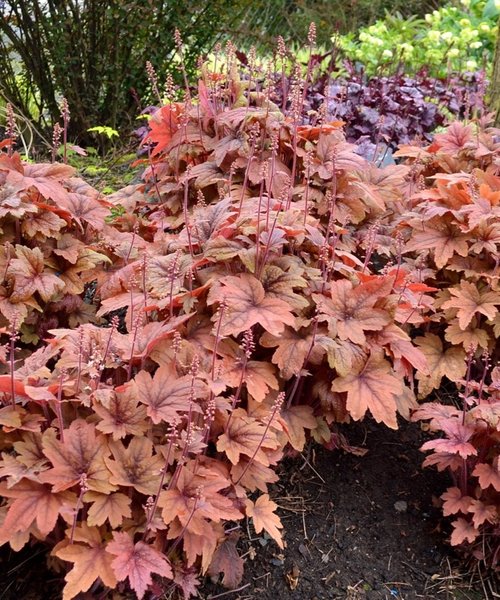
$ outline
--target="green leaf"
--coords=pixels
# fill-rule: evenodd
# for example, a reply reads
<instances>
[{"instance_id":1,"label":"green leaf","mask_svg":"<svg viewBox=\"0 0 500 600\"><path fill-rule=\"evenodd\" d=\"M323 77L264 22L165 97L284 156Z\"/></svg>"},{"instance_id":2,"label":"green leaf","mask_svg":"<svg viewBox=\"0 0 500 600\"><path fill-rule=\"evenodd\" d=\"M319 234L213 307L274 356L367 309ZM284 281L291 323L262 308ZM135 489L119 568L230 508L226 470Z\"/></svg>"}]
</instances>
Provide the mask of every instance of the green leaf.
<instances>
[{"instance_id":1,"label":"green leaf","mask_svg":"<svg viewBox=\"0 0 500 600\"><path fill-rule=\"evenodd\" d=\"M497 18L500 14L500 2L497 0L488 0L484 8L482 17L488 19Z\"/></svg>"},{"instance_id":2,"label":"green leaf","mask_svg":"<svg viewBox=\"0 0 500 600\"><path fill-rule=\"evenodd\" d=\"M119 135L118 131L110 127L106 126L96 126L87 129L88 132L93 132L104 135L111 140L114 136L118 137Z\"/></svg>"}]
</instances>

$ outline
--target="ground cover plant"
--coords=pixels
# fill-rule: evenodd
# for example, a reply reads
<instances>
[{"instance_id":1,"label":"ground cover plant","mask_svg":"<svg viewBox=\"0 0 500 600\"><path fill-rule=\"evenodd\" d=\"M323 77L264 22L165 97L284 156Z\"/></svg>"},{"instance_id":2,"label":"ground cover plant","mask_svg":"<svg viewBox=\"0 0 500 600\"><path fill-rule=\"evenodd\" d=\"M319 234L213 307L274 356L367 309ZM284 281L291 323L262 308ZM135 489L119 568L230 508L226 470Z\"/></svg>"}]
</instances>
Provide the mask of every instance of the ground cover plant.
<instances>
[{"instance_id":1,"label":"ground cover plant","mask_svg":"<svg viewBox=\"0 0 500 600\"><path fill-rule=\"evenodd\" d=\"M267 487L278 479L274 469L284 454L301 452L309 438L330 448L351 449L335 425L370 416L393 429L418 406L415 393L425 397L445 375L449 382L461 382L467 369L464 342L471 328L483 331L483 347L493 355L497 310L496 222L488 220L500 186L496 173L499 149L495 130L456 124L426 149L416 146L401 149L409 163L380 168L360 156L342 132L342 124L319 115L314 123L302 123L308 80L295 79L284 107L273 102L273 76L261 86L239 75L234 47L227 45L223 66L214 73L203 67L196 98L188 89L183 103L171 97L153 114L146 140L143 181L103 198L88 186L75 193L72 168L59 164L23 165L9 138L3 145L0 170L6 192L0 201L17 258L4 257L2 376L0 494L7 500L0 508L0 541L18 550L35 540L47 543L58 566L67 570L63 599L91 590L132 588L140 599L150 592L157 596L175 587L187 598L195 595L201 575L208 574L228 587L237 587L244 568L237 546L243 518L283 548L286 536ZM75 304L88 318L46 322L47 306ZM79 260L80 250L87 258L80 286L68 291L62 276ZM30 220L16 230L12 210L25 207L47 226L31 235ZM495 468L495 423L491 425L482 468ZM469 245L481 263L459 271ZM482 523L495 523L492 500L476 496L489 510ZM448 317L455 329L442 339ZM25 325L28 337L19 339L18 330ZM476 302L459 300L467 292ZM459 287L453 274L463 273Z\"/></svg>"},{"instance_id":2,"label":"ground cover plant","mask_svg":"<svg viewBox=\"0 0 500 600\"><path fill-rule=\"evenodd\" d=\"M93 321L94 307L83 302L82 297L86 284L95 278L95 270L110 260L106 255L97 251L92 242L95 231L105 227L105 218L109 213L109 204L83 180L77 177L73 168L65 164L24 164L17 153L2 152L0 174L2 206L0 220L2 232L1 259L2 263L1 304L1 326L12 328L25 344L37 344L53 326L72 326Z\"/></svg>"},{"instance_id":3,"label":"ground cover plant","mask_svg":"<svg viewBox=\"0 0 500 600\"><path fill-rule=\"evenodd\" d=\"M425 403L412 415L415 420L430 420L429 429L440 433L440 437L427 442L422 446L423 450L432 452L423 463L427 466L434 465L440 470L450 470L454 482L442 495L444 516L453 516L451 544L457 546L466 542L473 547L474 556L496 568L500 552L498 521L499 523L500 483L498 465L499 458L498 445L498 412L500 404L499 389L500 385L498 367L489 372L491 364L487 353L482 360L483 373L476 382L470 377L471 367L469 363L468 376L463 382L462 407L434 402ZM491 374L491 383L486 382Z\"/></svg>"}]
</instances>

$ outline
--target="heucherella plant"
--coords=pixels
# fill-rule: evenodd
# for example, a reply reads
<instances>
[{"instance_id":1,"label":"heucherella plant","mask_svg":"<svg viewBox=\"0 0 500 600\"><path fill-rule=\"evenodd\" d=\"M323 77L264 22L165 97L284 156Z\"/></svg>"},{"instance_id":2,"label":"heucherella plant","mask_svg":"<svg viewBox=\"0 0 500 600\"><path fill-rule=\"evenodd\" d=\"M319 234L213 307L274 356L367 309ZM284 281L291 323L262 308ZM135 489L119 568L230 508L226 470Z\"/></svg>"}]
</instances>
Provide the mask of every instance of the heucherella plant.
<instances>
[{"instance_id":1,"label":"heucherella plant","mask_svg":"<svg viewBox=\"0 0 500 600\"><path fill-rule=\"evenodd\" d=\"M454 516L451 544L473 550L474 555L491 568L498 568L500 553L500 486L498 442L500 438L499 408L500 308L499 266L500 232L500 194L498 129L472 124L453 123L446 132L437 135L429 147L406 146L401 148L397 155L409 158L415 184L410 191L410 210L404 214L399 227L405 241L404 254L418 262L427 283L438 288L433 304L434 313L425 331L413 339L427 359L431 375L417 375L419 396L423 399L434 393L436 400L422 405L414 412L413 419L428 421L430 431L441 435L423 444L422 451L432 451L423 464L451 472L453 485L442 495L444 516ZM460 392L453 395L455 402L444 402L450 391L444 394L442 384L443 376L456 382Z\"/></svg>"},{"instance_id":2,"label":"heucherella plant","mask_svg":"<svg viewBox=\"0 0 500 600\"><path fill-rule=\"evenodd\" d=\"M91 248L101 260L81 276L93 289L85 298L95 317L78 322L52 322L34 348L18 336L14 317L7 313L1 350L0 467L0 542L18 550L35 540L47 544L66 573L63 600L129 586L140 600L151 591L158 595L177 589L187 599L196 595L201 576L223 577L223 585L236 588L243 577L243 559L238 553L237 542L245 518L284 549L286 536L270 486L277 481L276 466L285 454L302 452L309 439L333 447L343 446L335 426L369 416L393 429L417 407L416 393L435 387L437 375L460 382L464 373L442 360L442 310L457 318L451 350L456 352L463 330L485 328L488 345L496 323L496 305L486 288L496 269L481 257L476 309L455 302L471 290L453 292L455 281L440 285L435 275L449 263L469 276L469 265L461 265L465 243L474 252L495 243L494 223L483 223L482 208L496 204L498 144L492 131L469 136L460 129L443 134L431 148L405 148L409 163L380 168L361 157L345 138L341 123L320 115L313 125L302 120L312 64L295 74L281 107L274 102L274 77L238 72L235 47L228 43L218 72L203 68L197 92L168 98L150 118L142 182L102 199L73 178L67 165L25 166L15 153L0 156L6 186L22 185L0 199L5 211L13 204L59 217L74 229L67 233L54 226L39 247L31 235L16 258L5 256L5 296L16 305L15 290L25 290L28 315L46 291L65 293L52 254L72 264ZM448 194L446 176L435 177L448 161L456 169L473 164L486 191L461 182ZM431 253L422 251L422 227L431 228ZM453 229L461 219L469 227L458 240ZM309 29L309 55L314 51L314 28ZM69 280L80 292L78 271ZM12 237L18 235L14 221L8 217ZM66 212L51 203L54 192ZM428 204L437 197L435 212Z\"/></svg>"},{"instance_id":3,"label":"heucherella plant","mask_svg":"<svg viewBox=\"0 0 500 600\"><path fill-rule=\"evenodd\" d=\"M106 230L104 220L109 214L110 204L95 190L76 175L75 169L66 164L48 163L31 164L23 163L18 153L14 152L9 156L11 144L7 139L1 146L8 151L0 153L0 224L2 236L0 251L1 278L0 285L0 326L4 327L14 322L24 344L37 344L52 327L65 326L75 327L80 323L95 322L95 307L84 300L86 285L95 279L96 270L111 262L111 253L102 252L94 243L97 232Z\"/></svg>"},{"instance_id":4,"label":"heucherella plant","mask_svg":"<svg viewBox=\"0 0 500 600\"><path fill-rule=\"evenodd\" d=\"M468 544L473 548L474 555L492 568L496 568L500 559L500 453L498 447L500 431L500 369L496 366L492 371L489 355L485 352L480 360L472 364L474 351L470 351L466 378L462 383L460 396L463 406L445 405L435 402L423 404L413 415L413 419L429 421L429 431L439 433L438 437L427 442L422 447L423 451L431 452L424 462L424 466L436 466L439 471L447 470L451 473L453 484L441 495L444 516L453 517L450 541L453 546ZM477 371L475 379L473 371Z\"/></svg>"}]
</instances>

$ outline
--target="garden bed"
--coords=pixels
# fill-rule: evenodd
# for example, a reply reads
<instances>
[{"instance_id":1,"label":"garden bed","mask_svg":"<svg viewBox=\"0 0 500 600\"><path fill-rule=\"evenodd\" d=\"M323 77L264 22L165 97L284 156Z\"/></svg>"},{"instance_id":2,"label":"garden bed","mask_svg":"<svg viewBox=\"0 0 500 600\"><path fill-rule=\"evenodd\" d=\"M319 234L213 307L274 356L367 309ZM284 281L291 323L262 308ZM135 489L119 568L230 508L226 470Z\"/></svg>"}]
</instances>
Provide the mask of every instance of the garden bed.
<instances>
[{"instance_id":1,"label":"garden bed","mask_svg":"<svg viewBox=\"0 0 500 600\"><path fill-rule=\"evenodd\" d=\"M200 597L207 600L218 597L240 600L286 598L296 600L367 599L411 599L453 598L477 600L496 597L492 582L475 574L461 572L452 565L459 562L444 540L450 534L442 522L437 496L447 487L448 477L431 469L421 470L422 454L418 449L426 437L419 425L402 422L400 431L392 431L371 421L346 426L343 431L350 443L368 451L363 456L311 446L308 452L286 459L280 468L280 482L273 486L271 496L280 506L279 513L284 524L286 548L282 551L267 538L257 536L249 529L242 534L238 550L245 555L245 575L238 591L227 591L209 581L200 589ZM0 553L0 565L6 575L0 600L52 600L60 597L64 579L45 569L47 557L42 548L27 549L16 555L5 546ZM132 594L118 594L112 598L132 598Z\"/></svg>"}]
</instances>

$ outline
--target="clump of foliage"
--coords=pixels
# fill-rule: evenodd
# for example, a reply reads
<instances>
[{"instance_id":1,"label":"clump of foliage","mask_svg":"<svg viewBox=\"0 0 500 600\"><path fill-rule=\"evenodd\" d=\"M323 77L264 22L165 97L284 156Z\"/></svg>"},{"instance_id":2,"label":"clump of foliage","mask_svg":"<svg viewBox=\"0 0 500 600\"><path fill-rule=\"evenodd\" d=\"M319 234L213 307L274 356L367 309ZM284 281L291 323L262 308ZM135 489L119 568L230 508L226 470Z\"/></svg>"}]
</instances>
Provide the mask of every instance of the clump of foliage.
<instances>
[{"instance_id":1,"label":"clump of foliage","mask_svg":"<svg viewBox=\"0 0 500 600\"><path fill-rule=\"evenodd\" d=\"M157 573L188 596L196 592L197 573L224 574L225 585L236 586L244 565L236 550L238 532L224 524L251 518L257 533L264 530L282 546L281 525L267 487L277 479L273 469L288 446L301 452L308 436L326 444L340 444L334 423L363 417L367 412L395 429L397 412L408 415L415 402L410 387L414 365L426 371L422 353L412 345L398 312L399 303L414 303L414 292L404 270L379 272L371 267L373 221L393 203L407 167L392 167L392 181L376 184L377 172L352 150L337 125L301 126L302 91L298 86L291 92L296 117L288 120L263 92L245 92L234 70L227 75L206 75L199 83L199 104L166 104L152 117L149 141L154 144L145 176L146 185L126 189L107 199L126 210L111 211L110 224L93 232L96 247L112 249L112 266L95 274L97 316L113 314L109 328L86 323L74 328L50 328L47 342L30 355L11 338L5 375L0 379L6 404L0 411L3 456L1 493L8 501L1 509L0 539L18 550L33 538L51 543L54 556L74 565L66 576L65 599L102 584L112 588L125 579L141 598Z\"/></svg>"},{"instance_id":2,"label":"clump of foliage","mask_svg":"<svg viewBox=\"0 0 500 600\"><path fill-rule=\"evenodd\" d=\"M488 566L497 567L499 556L500 479L498 473L500 426L497 413L500 405L498 374L500 323L499 249L500 241L500 179L498 175L499 146L497 129L470 124L453 123L445 133L437 134L429 147L404 146L395 154L408 158L414 182L407 211L403 214L399 227L405 241L404 254L413 259L425 275L425 282L438 288L426 332L413 340L426 356L431 375L417 374L419 396L426 399L434 390L438 397L443 375L459 384L461 406L434 401L423 404L413 415L414 420L430 420L430 430L443 436L428 442L421 449L434 451L423 464L436 465L439 470L449 469L454 484L442 495L444 516L457 515L451 536L452 545L471 545L477 557L485 560Z\"/></svg>"},{"instance_id":3,"label":"clump of foliage","mask_svg":"<svg viewBox=\"0 0 500 600\"><path fill-rule=\"evenodd\" d=\"M451 539L451 544L455 546L467 544L472 548L476 558L486 561L487 565L494 568L498 566L500 551L500 533L498 524L500 516L500 454L499 450L500 424L500 371L498 366L491 373L491 381L487 382L490 359L486 352L476 371L477 380L472 375L472 351L466 380L462 382L461 407L434 402L423 404L413 415L413 419L429 421L429 431L439 433L439 437L425 443L421 449L432 453L424 460L424 466L436 466L440 471L447 470L452 474L453 484L442 495L444 516L453 516Z\"/></svg>"},{"instance_id":4,"label":"clump of foliage","mask_svg":"<svg viewBox=\"0 0 500 600\"><path fill-rule=\"evenodd\" d=\"M483 0L463 0L460 7L453 5L447 5L425 15L424 19L413 17L405 19L398 15L387 15L373 24L356 32L342 36L335 36L334 40L350 60L361 63L368 74L396 72L402 70L407 73L414 73L425 67L433 76L445 77L451 72L475 71L491 64L496 41L498 12L494 3Z\"/></svg>"},{"instance_id":5,"label":"clump of foliage","mask_svg":"<svg viewBox=\"0 0 500 600\"><path fill-rule=\"evenodd\" d=\"M0 157L0 177L1 193L0 224L2 235L2 245L0 249L1 277L0 325L14 328L24 343L37 343L52 327L65 326L75 327L79 324L95 321L95 307L84 301L85 286L95 279L95 272L111 260L93 244L96 233L104 228L104 219L109 213L108 204L84 181L76 176L73 168L65 164L49 163L30 164L21 162L18 153L4 152ZM11 141L7 139L2 148L10 148Z\"/></svg>"},{"instance_id":6,"label":"clump of foliage","mask_svg":"<svg viewBox=\"0 0 500 600\"><path fill-rule=\"evenodd\" d=\"M438 332L441 325L433 303L435 270L425 266L426 256L405 255L405 239L412 239L414 194L422 187L420 167L431 161L380 168L364 159L346 139L339 123L320 115L314 123L303 124L310 64L304 81L296 76L283 109L273 101L273 77L261 85L250 61L250 78L240 78L234 48L229 44L223 68L213 72L203 67L196 98L188 89L183 103L171 97L150 118L143 181L102 199L98 194L99 227L83 218L94 205L84 198L80 214L85 234L92 235L92 249L109 259L93 269L91 302L101 322L53 324L35 350L17 339L14 322L7 315L0 387L4 406L0 410L1 478L0 541L18 550L35 539L49 544L53 557L68 567L63 599L68 600L83 592L129 585L140 599L151 589L160 594L177 586L186 599L196 594L200 574L208 574L228 587L238 587L244 564L237 550L240 522L250 518L257 534L264 532L283 548L282 525L268 487L278 479L274 469L286 451L301 452L309 438L332 448L346 446L335 425L370 416L394 429L416 407L415 388L434 376L432 356L412 338L420 327ZM480 167L487 169L497 157L497 144L490 133L483 144L492 150ZM456 253L444 243L437 247L436 267ZM0 162L22 164L8 140ZM72 176L62 164L58 182L68 193ZM60 235L55 231L41 262L49 262ZM26 202L37 203L38 185L32 182ZM448 370L441 374L459 382L464 374ZM27 284L32 285L39 273L29 273Z\"/></svg>"},{"instance_id":7,"label":"clump of foliage","mask_svg":"<svg viewBox=\"0 0 500 600\"><path fill-rule=\"evenodd\" d=\"M323 96L326 103L329 117L342 119L346 125L346 135L348 140L362 145L364 152L369 152L373 156L377 146L388 146L394 149L413 140L430 141L435 130L444 125L452 118L471 112L471 108L480 115L484 110L483 97L485 88L484 73L479 73L471 77L457 77L446 80L437 79L430 76L424 71L418 73L413 77L397 74L390 76L367 76L350 68L348 76L332 80L330 84L326 78L321 79L325 86ZM321 95L316 97L316 102L321 99Z\"/></svg>"},{"instance_id":8,"label":"clump of foliage","mask_svg":"<svg viewBox=\"0 0 500 600\"><path fill-rule=\"evenodd\" d=\"M495 345L500 332L497 306L500 302L498 278L498 257L500 202L500 183L497 175L498 169L499 146L497 129L480 129L473 125L454 123L445 133L437 134L429 147L403 146L395 155L408 157L417 182L410 200L411 209L405 216L400 226L405 239L405 253L410 253L431 271L426 279L439 289L434 305L433 328L453 349L454 355L464 369L466 351L471 347L490 352L496 361L499 357ZM440 383L432 378L421 392L423 398ZM437 376L438 370L432 372Z\"/></svg>"}]
</instances>

